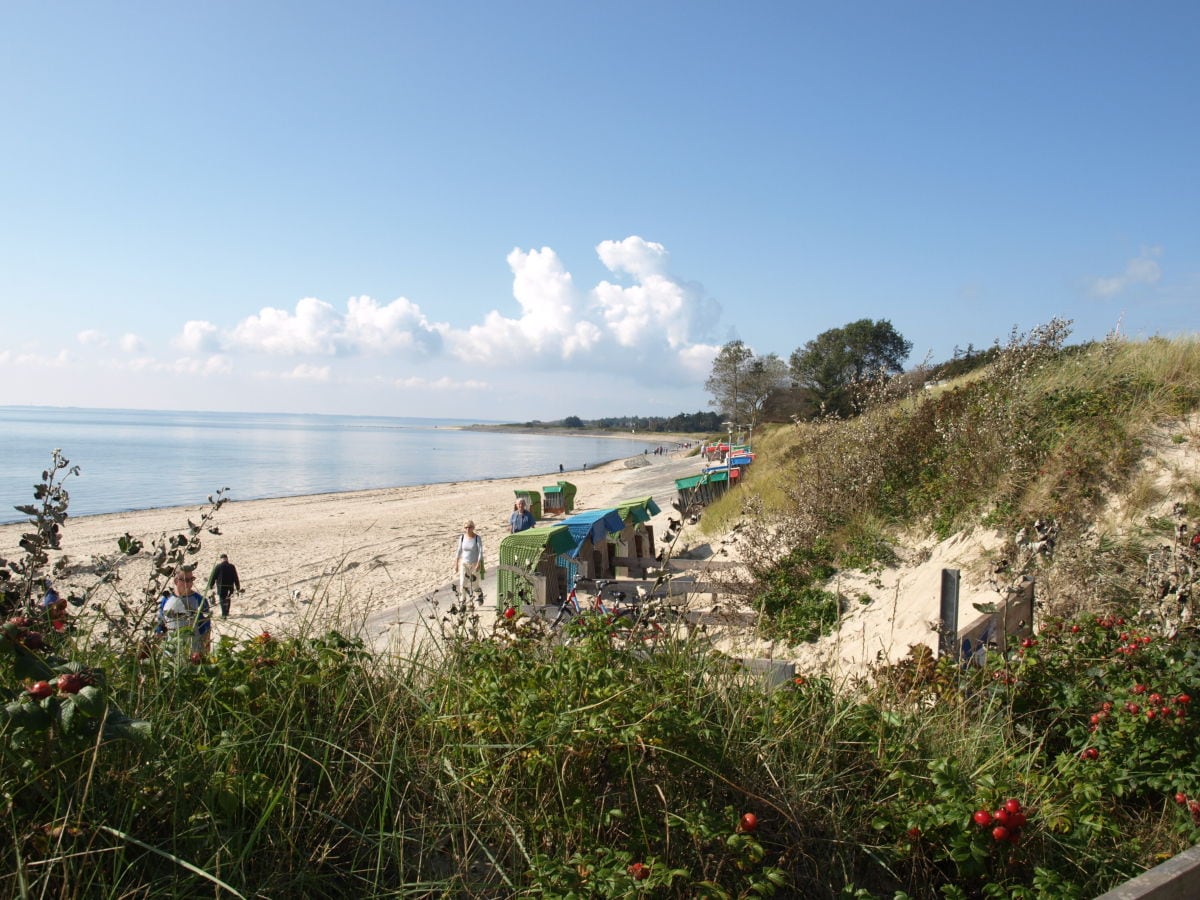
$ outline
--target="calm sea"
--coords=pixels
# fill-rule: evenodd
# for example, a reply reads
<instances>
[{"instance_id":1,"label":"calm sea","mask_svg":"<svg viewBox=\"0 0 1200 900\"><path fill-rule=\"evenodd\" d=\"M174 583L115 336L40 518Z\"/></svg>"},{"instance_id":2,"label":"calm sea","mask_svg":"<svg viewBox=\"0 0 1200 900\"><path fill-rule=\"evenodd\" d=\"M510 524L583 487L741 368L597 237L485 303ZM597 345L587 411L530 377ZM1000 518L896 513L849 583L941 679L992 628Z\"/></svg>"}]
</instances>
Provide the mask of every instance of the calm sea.
<instances>
[{"instance_id":1,"label":"calm sea","mask_svg":"<svg viewBox=\"0 0 1200 900\"><path fill-rule=\"evenodd\" d=\"M33 502L33 487L49 464L51 451L57 447L82 472L67 482L72 516L181 505L200 505L219 488L228 487L230 500L242 500L515 476L554 475L531 481L533 489L557 480L560 463L567 471L641 453L653 445L642 440L508 434L458 430L470 421L380 417L0 407L0 524L24 520L12 507Z\"/></svg>"}]
</instances>

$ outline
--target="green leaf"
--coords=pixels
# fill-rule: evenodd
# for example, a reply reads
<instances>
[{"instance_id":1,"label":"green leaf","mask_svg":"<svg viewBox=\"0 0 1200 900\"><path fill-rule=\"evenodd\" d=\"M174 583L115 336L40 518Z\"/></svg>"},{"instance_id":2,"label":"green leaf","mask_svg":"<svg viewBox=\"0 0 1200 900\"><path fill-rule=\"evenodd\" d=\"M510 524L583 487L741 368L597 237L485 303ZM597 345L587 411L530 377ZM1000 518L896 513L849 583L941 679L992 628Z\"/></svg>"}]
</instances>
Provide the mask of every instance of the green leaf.
<instances>
[{"instance_id":1,"label":"green leaf","mask_svg":"<svg viewBox=\"0 0 1200 900\"><path fill-rule=\"evenodd\" d=\"M73 699L80 712L88 716L97 717L103 712L105 704L101 690L93 685L87 685L76 694Z\"/></svg>"},{"instance_id":2,"label":"green leaf","mask_svg":"<svg viewBox=\"0 0 1200 900\"><path fill-rule=\"evenodd\" d=\"M4 712L17 727L38 730L46 728L50 723L50 716L42 706L30 700L17 700L5 705Z\"/></svg>"},{"instance_id":3,"label":"green leaf","mask_svg":"<svg viewBox=\"0 0 1200 900\"><path fill-rule=\"evenodd\" d=\"M74 701L74 697L68 697L61 705L59 711L59 719L62 729L66 733L71 733L79 706Z\"/></svg>"},{"instance_id":4,"label":"green leaf","mask_svg":"<svg viewBox=\"0 0 1200 900\"><path fill-rule=\"evenodd\" d=\"M150 722L145 720L136 720L124 715L111 715L104 721L104 739L123 739L139 741L149 740L152 736L152 726Z\"/></svg>"}]
</instances>

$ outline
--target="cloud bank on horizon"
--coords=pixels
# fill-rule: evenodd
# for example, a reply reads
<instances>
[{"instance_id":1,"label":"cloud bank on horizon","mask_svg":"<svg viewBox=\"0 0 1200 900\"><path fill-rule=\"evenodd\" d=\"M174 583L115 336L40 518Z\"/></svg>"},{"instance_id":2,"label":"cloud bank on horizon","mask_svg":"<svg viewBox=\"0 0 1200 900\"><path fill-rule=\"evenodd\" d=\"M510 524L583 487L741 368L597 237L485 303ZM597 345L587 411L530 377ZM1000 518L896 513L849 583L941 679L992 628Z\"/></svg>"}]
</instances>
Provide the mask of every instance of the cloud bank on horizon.
<instances>
[{"instance_id":1,"label":"cloud bank on horizon","mask_svg":"<svg viewBox=\"0 0 1200 900\"><path fill-rule=\"evenodd\" d=\"M506 259L513 276L513 296L521 310L514 318L492 309L480 323L461 327L429 319L420 305L402 296L385 304L369 296L349 297L344 310L320 298L304 297L291 310L266 307L228 326L196 319L185 322L172 344L189 355L227 358L253 354L274 357L385 357L416 365L444 359L494 369L518 365L531 372L552 371L567 363L582 373L601 374L636 367L645 376L687 386L705 378L719 346L711 341L721 313L719 304L704 295L701 287L675 279L667 269L668 253L663 245L634 235L620 241L604 240L595 250L604 264L615 276L627 275L632 283L625 285L604 280L590 289L579 289L554 249L513 250ZM304 362L280 374L284 377L330 380L333 367ZM446 378L432 380L397 379L400 386L416 384L451 389L481 382Z\"/></svg>"},{"instance_id":2,"label":"cloud bank on horizon","mask_svg":"<svg viewBox=\"0 0 1200 900\"><path fill-rule=\"evenodd\" d=\"M513 249L507 256L517 310L492 309L477 323L438 322L417 303L403 296L385 303L368 296L351 296L342 308L321 298L304 297L289 309L266 306L230 323L193 319L179 323L166 354L151 353L144 338L128 332L111 338L99 327L86 327L75 335L78 353L67 347L53 356L0 354L0 364L72 366L206 378L251 375L257 379L329 385L390 386L393 390L445 393L489 391L494 387L487 373L522 371L538 384L539 378L557 381L566 373L583 382L615 377L692 392L706 379L718 347L721 306L697 284L672 275L665 246L633 235L620 240L604 240L594 250L611 276L588 288L580 287L553 248ZM480 417L481 411L464 407L463 418ZM630 411L646 412L631 395Z\"/></svg>"}]
</instances>

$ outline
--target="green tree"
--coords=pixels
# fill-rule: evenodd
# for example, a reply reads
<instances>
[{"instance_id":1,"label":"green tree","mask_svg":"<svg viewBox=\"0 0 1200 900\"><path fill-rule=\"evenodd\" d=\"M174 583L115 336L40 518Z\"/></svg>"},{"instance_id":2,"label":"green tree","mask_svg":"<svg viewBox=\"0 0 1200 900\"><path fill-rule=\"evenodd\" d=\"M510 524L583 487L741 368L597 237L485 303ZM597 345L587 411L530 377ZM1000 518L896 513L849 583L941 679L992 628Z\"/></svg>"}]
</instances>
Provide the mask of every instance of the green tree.
<instances>
[{"instance_id":1,"label":"green tree","mask_svg":"<svg viewBox=\"0 0 1200 900\"><path fill-rule=\"evenodd\" d=\"M829 411L845 415L853 411L853 386L870 377L894 375L903 372L903 364L911 351L912 343L899 334L888 320L861 319L839 328L827 330L794 351L790 357L791 375L799 385L811 390L816 399Z\"/></svg>"},{"instance_id":2,"label":"green tree","mask_svg":"<svg viewBox=\"0 0 1200 900\"><path fill-rule=\"evenodd\" d=\"M754 352L739 339L724 345L713 362L711 373L705 384L705 390L712 395L710 403L732 422L749 421L749 408L746 391L746 381L750 364L754 359Z\"/></svg>"},{"instance_id":3,"label":"green tree","mask_svg":"<svg viewBox=\"0 0 1200 900\"><path fill-rule=\"evenodd\" d=\"M574 428L576 429L585 427L583 421L577 416L568 416L563 421L563 426L569 428Z\"/></svg>"},{"instance_id":4,"label":"green tree","mask_svg":"<svg viewBox=\"0 0 1200 900\"><path fill-rule=\"evenodd\" d=\"M755 357L748 363L743 381L744 408L748 410L749 416L738 420L740 424L759 424L763 410L771 396L781 389L788 387L790 379L788 365L773 352L764 356Z\"/></svg>"}]
</instances>

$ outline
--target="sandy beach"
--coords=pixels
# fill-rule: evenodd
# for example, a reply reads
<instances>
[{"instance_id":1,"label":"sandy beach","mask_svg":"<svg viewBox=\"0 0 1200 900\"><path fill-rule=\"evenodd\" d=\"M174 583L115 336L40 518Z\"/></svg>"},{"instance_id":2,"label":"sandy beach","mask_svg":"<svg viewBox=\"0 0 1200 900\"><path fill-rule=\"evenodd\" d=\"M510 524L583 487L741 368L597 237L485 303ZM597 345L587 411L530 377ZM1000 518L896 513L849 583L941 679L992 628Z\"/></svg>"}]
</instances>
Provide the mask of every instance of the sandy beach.
<instances>
[{"instance_id":1,"label":"sandy beach","mask_svg":"<svg viewBox=\"0 0 1200 900\"><path fill-rule=\"evenodd\" d=\"M698 472L701 460L677 454L664 456L650 454L612 462L588 470L509 479L448 483L344 493L225 503L215 518L221 535L203 534L203 547L195 561L203 583L222 552L237 566L244 592L234 597L229 619L215 618L216 635L250 636L264 630L280 633L333 626L357 631L377 647L401 647L420 635L429 609L428 598L451 581L455 541L466 519L472 519L484 540L487 563L493 571L517 490L538 490L563 478L577 486L576 511L605 508L632 497L653 496L663 512L651 523L662 534L675 496L674 480ZM127 532L145 543L186 528L188 520L198 521L203 505L71 518L64 525L62 547L74 563L87 563L93 556L115 554L119 537ZM120 588L128 595L137 596L151 571L143 555L122 563ZM0 525L0 556L19 556L18 542L25 525ZM66 586L82 589L90 584L87 574L70 579Z\"/></svg>"},{"instance_id":2,"label":"sandy beach","mask_svg":"<svg viewBox=\"0 0 1200 900\"><path fill-rule=\"evenodd\" d=\"M408 652L430 632L434 598L449 600L455 542L467 518L473 520L484 540L490 578L488 600L494 599L495 568L516 490L535 490L564 478L577 486L576 512L610 507L623 500L651 495L662 510L650 523L660 538L667 530L668 518L677 516L675 480L699 472L702 461L679 452L664 456L642 455L581 471L518 478L447 483L343 493L226 503L215 518L221 535L205 534L197 563L201 589L220 554L227 552L240 573L244 592L234 597L230 618L214 620L215 635L248 638L258 634L322 633L331 627L363 637L376 651ZM715 647L734 656L792 663L797 671L826 673L837 679L861 678L875 665L904 658L915 643L936 647L941 569L960 568L963 575L964 623L974 615L970 603L995 603L1004 595L986 563L998 545L998 536L984 530L939 542L926 540L900 554L910 560L871 574L843 573L831 587L845 598L841 628L814 643L795 646L758 639L751 614L728 596L696 595L688 599L693 612L718 613L706 630ZM127 532L145 543L185 528L188 520L199 521L203 506L187 506L69 519L64 528L63 549L76 564L87 564L93 556L116 554L118 537ZM722 563L737 559L737 543L731 538L707 537L687 525L673 549L694 559L718 552ZM120 590L128 597L139 597L151 570L144 554L122 562ZM17 556L22 525L0 526L0 556ZM86 589L94 580L82 573L59 587ZM495 614L489 601L480 610L486 628Z\"/></svg>"}]
</instances>

